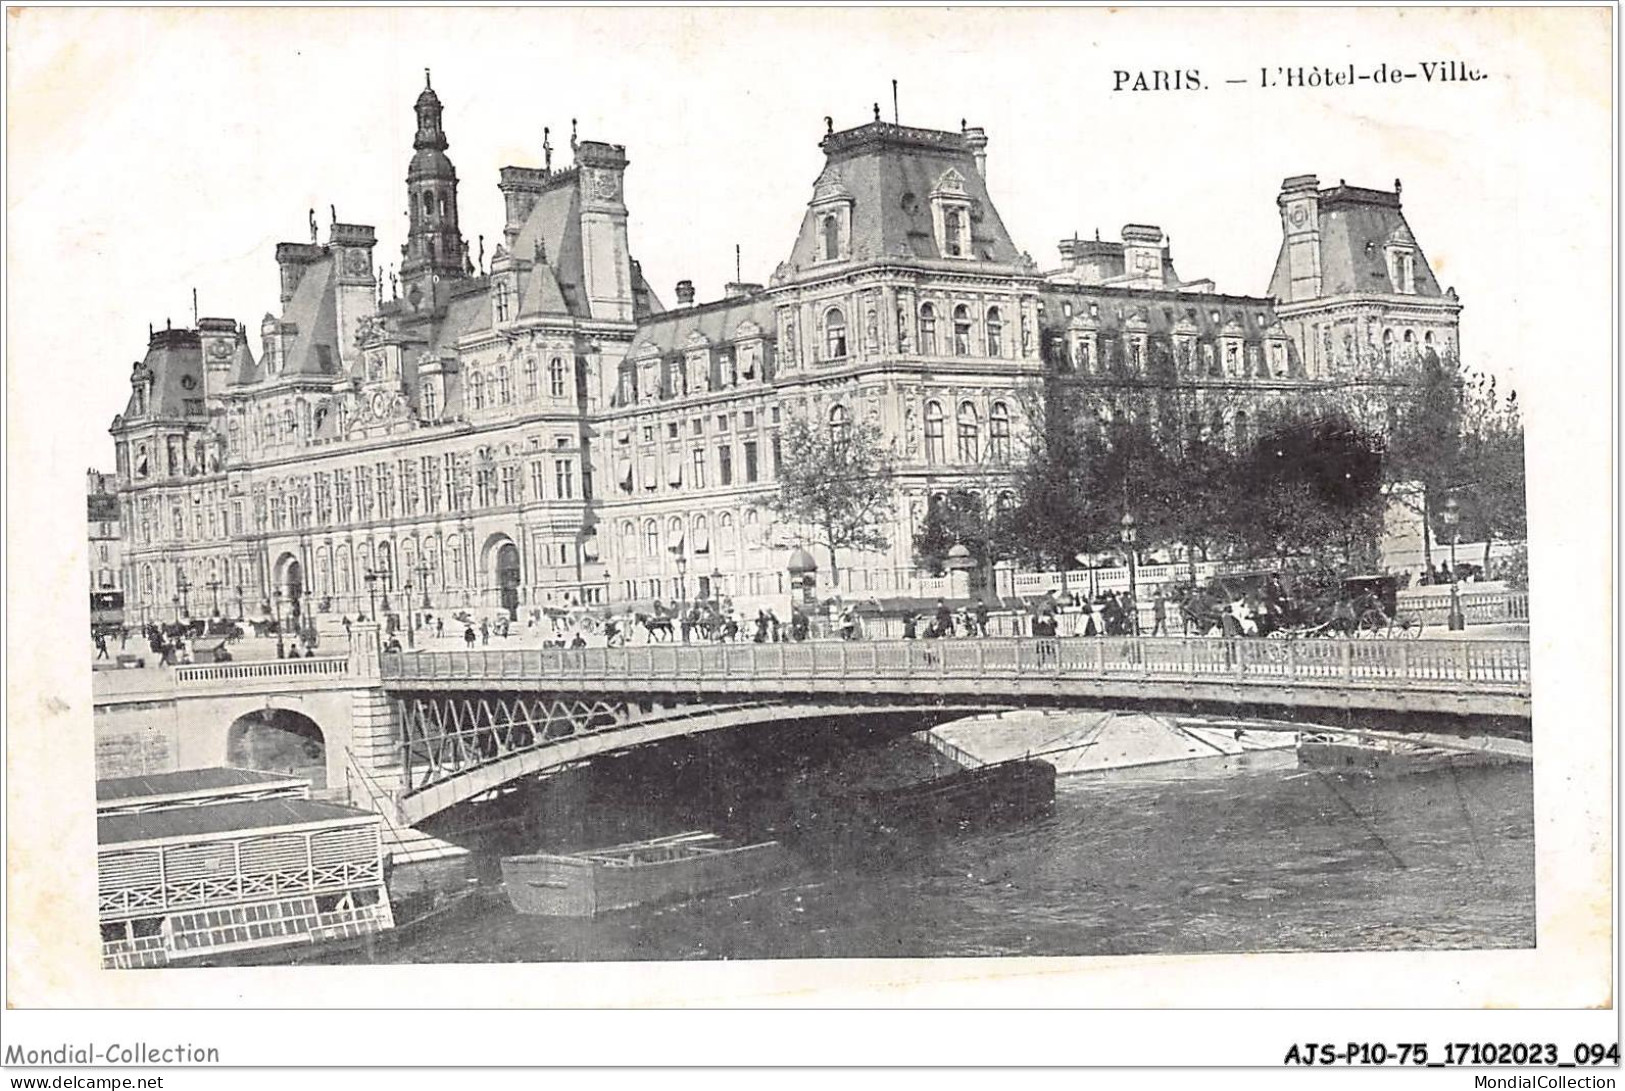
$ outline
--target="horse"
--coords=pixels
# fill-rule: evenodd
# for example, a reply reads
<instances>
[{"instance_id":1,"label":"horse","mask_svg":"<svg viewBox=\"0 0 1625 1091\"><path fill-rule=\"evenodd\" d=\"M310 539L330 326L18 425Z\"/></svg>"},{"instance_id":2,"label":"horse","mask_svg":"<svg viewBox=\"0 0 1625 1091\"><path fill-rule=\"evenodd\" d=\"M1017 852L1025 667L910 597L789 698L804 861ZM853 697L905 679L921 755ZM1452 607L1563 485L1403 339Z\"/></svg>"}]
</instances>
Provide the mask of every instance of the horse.
<instances>
[{"instance_id":1,"label":"horse","mask_svg":"<svg viewBox=\"0 0 1625 1091\"><path fill-rule=\"evenodd\" d=\"M649 641L655 643L671 642L674 638L674 630L672 622L668 616L637 613L635 617L638 624L642 626Z\"/></svg>"}]
</instances>

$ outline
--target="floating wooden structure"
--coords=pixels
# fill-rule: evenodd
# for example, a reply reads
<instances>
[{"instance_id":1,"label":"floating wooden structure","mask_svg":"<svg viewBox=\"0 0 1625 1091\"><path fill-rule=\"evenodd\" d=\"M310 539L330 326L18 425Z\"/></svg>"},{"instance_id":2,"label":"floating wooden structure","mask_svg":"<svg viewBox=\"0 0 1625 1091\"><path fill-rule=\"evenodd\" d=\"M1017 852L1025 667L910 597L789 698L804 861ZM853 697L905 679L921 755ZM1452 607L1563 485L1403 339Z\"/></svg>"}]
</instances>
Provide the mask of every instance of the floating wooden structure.
<instances>
[{"instance_id":1,"label":"floating wooden structure","mask_svg":"<svg viewBox=\"0 0 1625 1091\"><path fill-rule=\"evenodd\" d=\"M1055 799L1056 768L1050 762L1037 759L1013 759L953 772L946 776L892 788L863 791L830 802L840 810L892 827L944 825L958 826L1027 820L1050 812Z\"/></svg>"},{"instance_id":2,"label":"floating wooden structure","mask_svg":"<svg viewBox=\"0 0 1625 1091\"><path fill-rule=\"evenodd\" d=\"M777 872L787 862L784 848L776 841L737 846L707 832L691 832L570 854L540 854L503 857L502 866L504 889L517 912L531 915L585 917L651 903L685 901L712 891L747 886Z\"/></svg>"},{"instance_id":3,"label":"floating wooden structure","mask_svg":"<svg viewBox=\"0 0 1625 1091\"><path fill-rule=\"evenodd\" d=\"M287 948L366 935L394 927L384 882L379 816L370 812L310 799L308 781L277 774L216 767L97 782L98 835L98 903L104 968L159 966L269 948Z\"/></svg>"},{"instance_id":4,"label":"floating wooden structure","mask_svg":"<svg viewBox=\"0 0 1625 1091\"><path fill-rule=\"evenodd\" d=\"M1515 754L1465 747L1454 747L1390 738L1331 732L1313 732L1300 735L1296 752L1300 767L1341 774L1378 776L1423 773L1445 770L1498 766L1528 761Z\"/></svg>"}]
</instances>

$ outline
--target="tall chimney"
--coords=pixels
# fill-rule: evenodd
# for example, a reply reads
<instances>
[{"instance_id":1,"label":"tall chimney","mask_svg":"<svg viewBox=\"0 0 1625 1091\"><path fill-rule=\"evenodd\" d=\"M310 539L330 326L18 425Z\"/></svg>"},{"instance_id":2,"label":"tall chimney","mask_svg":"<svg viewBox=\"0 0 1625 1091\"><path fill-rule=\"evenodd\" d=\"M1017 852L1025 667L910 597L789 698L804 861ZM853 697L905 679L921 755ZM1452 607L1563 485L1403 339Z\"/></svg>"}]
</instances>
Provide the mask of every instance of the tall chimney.
<instances>
[{"instance_id":1,"label":"tall chimney","mask_svg":"<svg viewBox=\"0 0 1625 1091\"><path fill-rule=\"evenodd\" d=\"M963 135L973 155L977 172L985 181L987 176L986 167L986 151L988 140L985 131L981 126L964 128Z\"/></svg>"},{"instance_id":2,"label":"tall chimney","mask_svg":"<svg viewBox=\"0 0 1625 1091\"><path fill-rule=\"evenodd\" d=\"M690 307L694 306L695 292L693 282L688 279L683 279L677 282L675 290L678 307Z\"/></svg>"}]
</instances>

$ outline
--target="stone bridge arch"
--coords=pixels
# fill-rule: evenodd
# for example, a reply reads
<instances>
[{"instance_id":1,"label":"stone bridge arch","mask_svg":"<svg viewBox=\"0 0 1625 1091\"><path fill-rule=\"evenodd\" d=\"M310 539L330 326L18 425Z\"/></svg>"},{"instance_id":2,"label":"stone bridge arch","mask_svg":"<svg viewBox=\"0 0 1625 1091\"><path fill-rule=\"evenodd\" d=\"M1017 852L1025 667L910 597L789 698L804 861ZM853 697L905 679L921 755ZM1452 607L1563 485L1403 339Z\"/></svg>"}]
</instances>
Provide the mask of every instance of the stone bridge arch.
<instances>
[{"instance_id":1,"label":"stone bridge arch","mask_svg":"<svg viewBox=\"0 0 1625 1091\"><path fill-rule=\"evenodd\" d=\"M313 790L320 791L329 788L327 739L318 722L302 711L274 706L250 710L234 719L226 730L226 764L232 767L287 774L309 780Z\"/></svg>"}]
</instances>

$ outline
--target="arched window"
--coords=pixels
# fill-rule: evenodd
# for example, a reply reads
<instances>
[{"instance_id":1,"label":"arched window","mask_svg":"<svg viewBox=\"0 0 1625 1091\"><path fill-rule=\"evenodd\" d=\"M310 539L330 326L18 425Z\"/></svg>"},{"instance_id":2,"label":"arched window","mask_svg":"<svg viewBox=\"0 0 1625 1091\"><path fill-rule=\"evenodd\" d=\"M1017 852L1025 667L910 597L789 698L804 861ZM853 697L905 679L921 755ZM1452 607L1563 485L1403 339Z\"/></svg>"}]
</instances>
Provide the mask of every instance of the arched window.
<instances>
[{"instance_id":1,"label":"arched window","mask_svg":"<svg viewBox=\"0 0 1625 1091\"><path fill-rule=\"evenodd\" d=\"M832 445L837 447L844 446L850 438L850 420L848 412L844 406L838 404L831 407L828 420Z\"/></svg>"},{"instance_id":2,"label":"arched window","mask_svg":"<svg viewBox=\"0 0 1625 1091\"><path fill-rule=\"evenodd\" d=\"M944 216L944 239L947 256L962 256L962 213L958 210L948 210Z\"/></svg>"},{"instance_id":3,"label":"arched window","mask_svg":"<svg viewBox=\"0 0 1625 1091\"><path fill-rule=\"evenodd\" d=\"M971 321L968 308L964 305L960 305L954 308L953 316L954 356L966 356L971 354Z\"/></svg>"},{"instance_id":4,"label":"arched window","mask_svg":"<svg viewBox=\"0 0 1625 1091\"><path fill-rule=\"evenodd\" d=\"M938 351L936 328L936 313L933 304L927 303L920 308L919 319L919 349L922 355L936 355Z\"/></svg>"},{"instance_id":5,"label":"arched window","mask_svg":"<svg viewBox=\"0 0 1625 1091\"><path fill-rule=\"evenodd\" d=\"M1002 356L1002 317L998 307L990 307L987 313L986 320L986 333L987 355L996 358Z\"/></svg>"},{"instance_id":6,"label":"arched window","mask_svg":"<svg viewBox=\"0 0 1625 1091\"><path fill-rule=\"evenodd\" d=\"M423 212L425 216L432 216L435 210L435 202L434 195L428 191L423 194Z\"/></svg>"},{"instance_id":7,"label":"arched window","mask_svg":"<svg viewBox=\"0 0 1625 1091\"><path fill-rule=\"evenodd\" d=\"M744 536L747 549L758 550L763 546L759 515L756 509L752 508L746 511L744 517Z\"/></svg>"},{"instance_id":8,"label":"arched window","mask_svg":"<svg viewBox=\"0 0 1625 1091\"><path fill-rule=\"evenodd\" d=\"M838 308L831 308L824 315L826 353L826 357L832 360L845 358L847 354L846 325L843 312Z\"/></svg>"},{"instance_id":9,"label":"arched window","mask_svg":"<svg viewBox=\"0 0 1625 1091\"><path fill-rule=\"evenodd\" d=\"M1417 348L1416 343L1416 339L1414 330L1405 330L1403 339L1404 343L1404 358L1409 360L1415 357Z\"/></svg>"},{"instance_id":10,"label":"arched window","mask_svg":"<svg viewBox=\"0 0 1625 1091\"><path fill-rule=\"evenodd\" d=\"M719 518L718 527L719 548L722 552L731 554L735 552L737 548L736 528L733 514L724 512Z\"/></svg>"},{"instance_id":11,"label":"arched window","mask_svg":"<svg viewBox=\"0 0 1625 1091\"><path fill-rule=\"evenodd\" d=\"M994 402L990 410L990 443L989 452L993 461L1001 463L1009 461L1010 456L1011 437L1009 409L1004 402Z\"/></svg>"},{"instance_id":12,"label":"arched window","mask_svg":"<svg viewBox=\"0 0 1625 1091\"><path fill-rule=\"evenodd\" d=\"M711 546L708 519L703 515L696 515L693 522L691 547L694 554L709 554Z\"/></svg>"},{"instance_id":13,"label":"arched window","mask_svg":"<svg viewBox=\"0 0 1625 1091\"><path fill-rule=\"evenodd\" d=\"M534 358L527 358L524 365L526 385L526 395L528 399L535 400L540 393L539 380L539 364Z\"/></svg>"},{"instance_id":14,"label":"arched window","mask_svg":"<svg viewBox=\"0 0 1625 1091\"><path fill-rule=\"evenodd\" d=\"M933 400L925 404L925 446L927 462L941 463L946 461L945 450L945 433L944 412L940 403Z\"/></svg>"},{"instance_id":15,"label":"arched window","mask_svg":"<svg viewBox=\"0 0 1625 1091\"><path fill-rule=\"evenodd\" d=\"M483 409L485 405L485 385L483 373L479 371L474 371L471 376L470 383L474 409Z\"/></svg>"},{"instance_id":16,"label":"arched window","mask_svg":"<svg viewBox=\"0 0 1625 1091\"><path fill-rule=\"evenodd\" d=\"M291 408L284 409L283 420L283 432L284 438L291 441L296 437L295 411ZM180 473L180 468L176 463L172 453L171 466L171 473Z\"/></svg>"},{"instance_id":17,"label":"arched window","mask_svg":"<svg viewBox=\"0 0 1625 1091\"><path fill-rule=\"evenodd\" d=\"M632 520L625 520L621 527L621 555L623 561L628 561L636 556L637 548L636 528Z\"/></svg>"},{"instance_id":18,"label":"arched window","mask_svg":"<svg viewBox=\"0 0 1625 1091\"><path fill-rule=\"evenodd\" d=\"M962 462L975 462L980 460L980 426L979 415L973 403L966 401L959 406L957 421L957 448L958 460Z\"/></svg>"},{"instance_id":19,"label":"arched window","mask_svg":"<svg viewBox=\"0 0 1625 1091\"><path fill-rule=\"evenodd\" d=\"M1227 441L1227 434L1225 418L1222 410L1216 409L1211 414L1210 433L1212 442L1218 446L1223 446Z\"/></svg>"},{"instance_id":20,"label":"arched window","mask_svg":"<svg viewBox=\"0 0 1625 1091\"><path fill-rule=\"evenodd\" d=\"M1382 346L1383 358L1386 363L1392 363L1394 348L1392 331L1384 329L1382 339Z\"/></svg>"},{"instance_id":21,"label":"arched window","mask_svg":"<svg viewBox=\"0 0 1625 1091\"><path fill-rule=\"evenodd\" d=\"M674 554L682 554L685 550L685 532L682 517L672 516L668 521L667 531L668 547Z\"/></svg>"},{"instance_id":22,"label":"arched window","mask_svg":"<svg viewBox=\"0 0 1625 1091\"><path fill-rule=\"evenodd\" d=\"M655 519L650 518L645 520L643 528L644 538L644 556L649 557L656 557L659 552L659 528Z\"/></svg>"},{"instance_id":23,"label":"arched window","mask_svg":"<svg viewBox=\"0 0 1625 1091\"><path fill-rule=\"evenodd\" d=\"M823 260L834 260L840 256L840 234L838 217L834 215L826 215L822 220Z\"/></svg>"},{"instance_id":24,"label":"arched window","mask_svg":"<svg viewBox=\"0 0 1625 1091\"><path fill-rule=\"evenodd\" d=\"M566 377L563 359L554 356L549 363L549 373L550 395L555 398L563 398L566 394Z\"/></svg>"}]
</instances>

